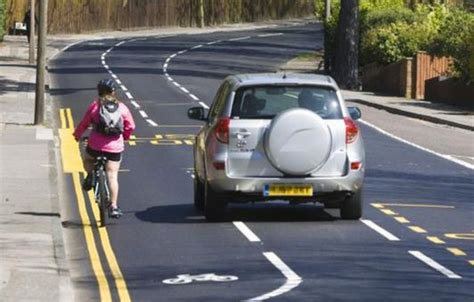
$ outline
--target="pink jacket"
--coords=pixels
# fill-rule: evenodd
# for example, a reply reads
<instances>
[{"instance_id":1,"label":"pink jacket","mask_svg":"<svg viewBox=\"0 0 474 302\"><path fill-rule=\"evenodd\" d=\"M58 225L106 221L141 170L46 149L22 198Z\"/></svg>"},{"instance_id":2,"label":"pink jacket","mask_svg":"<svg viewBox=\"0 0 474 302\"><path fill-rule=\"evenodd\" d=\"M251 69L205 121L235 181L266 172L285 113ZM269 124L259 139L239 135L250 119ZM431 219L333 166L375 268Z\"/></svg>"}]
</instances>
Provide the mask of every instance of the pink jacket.
<instances>
[{"instance_id":1,"label":"pink jacket","mask_svg":"<svg viewBox=\"0 0 474 302\"><path fill-rule=\"evenodd\" d=\"M96 131L92 130L89 137L88 144L89 147L94 150L106 152L119 153L124 150L124 141L129 139L135 128L135 123L132 115L130 111L123 103L119 103L119 110L121 111L124 125L124 130L123 134L110 136L106 136ZM90 104L83 118L75 130L73 134L76 140L79 140L85 131L92 124L97 124L99 121L99 101L98 99Z\"/></svg>"}]
</instances>

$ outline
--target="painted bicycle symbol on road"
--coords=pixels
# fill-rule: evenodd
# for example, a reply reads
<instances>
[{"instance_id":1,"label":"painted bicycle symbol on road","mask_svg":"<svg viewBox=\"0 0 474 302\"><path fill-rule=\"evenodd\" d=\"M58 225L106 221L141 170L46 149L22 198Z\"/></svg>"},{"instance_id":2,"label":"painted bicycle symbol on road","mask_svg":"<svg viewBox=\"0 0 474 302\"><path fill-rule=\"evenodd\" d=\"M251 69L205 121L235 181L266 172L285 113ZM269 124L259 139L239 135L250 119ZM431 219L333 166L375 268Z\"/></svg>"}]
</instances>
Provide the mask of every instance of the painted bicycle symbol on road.
<instances>
[{"instance_id":1,"label":"painted bicycle symbol on road","mask_svg":"<svg viewBox=\"0 0 474 302\"><path fill-rule=\"evenodd\" d=\"M199 282L213 281L214 282L227 282L239 280L237 276L225 275L220 275L220 276L213 273L209 273L211 274L203 274L197 275L183 274L177 275L177 278L166 279L162 281L163 283L171 285L175 285L188 284L194 282L194 281Z\"/></svg>"}]
</instances>

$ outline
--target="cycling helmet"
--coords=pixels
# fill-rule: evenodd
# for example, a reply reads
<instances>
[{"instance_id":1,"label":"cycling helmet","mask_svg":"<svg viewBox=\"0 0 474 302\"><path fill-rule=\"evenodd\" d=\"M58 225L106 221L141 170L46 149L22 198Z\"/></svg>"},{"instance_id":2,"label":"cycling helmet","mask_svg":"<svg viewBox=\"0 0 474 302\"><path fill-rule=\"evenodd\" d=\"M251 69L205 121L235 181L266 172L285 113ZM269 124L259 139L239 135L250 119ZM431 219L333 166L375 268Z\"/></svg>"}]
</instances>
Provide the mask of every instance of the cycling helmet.
<instances>
[{"instance_id":1,"label":"cycling helmet","mask_svg":"<svg viewBox=\"0 0 474 302\"><path fill-rule=\"evenodd\" d=\"M99 82L97 85L98 94L101 96L113 93L116 89L115 82L111 79L104 79L100 81Z\"/></svg>"}]
</instances>

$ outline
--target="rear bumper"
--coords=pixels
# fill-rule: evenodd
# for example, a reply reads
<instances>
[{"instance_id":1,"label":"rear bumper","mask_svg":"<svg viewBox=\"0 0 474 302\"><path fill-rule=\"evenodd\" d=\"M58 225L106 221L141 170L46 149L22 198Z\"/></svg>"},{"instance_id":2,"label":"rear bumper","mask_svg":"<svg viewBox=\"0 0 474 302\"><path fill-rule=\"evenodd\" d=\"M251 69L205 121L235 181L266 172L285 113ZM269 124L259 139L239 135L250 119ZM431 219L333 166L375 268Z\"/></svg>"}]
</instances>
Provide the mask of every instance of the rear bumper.
<instances>
[{"instance_id":1,"label":"rear bumper","mask_svg":"<svg viewBox=\"0 0 474 302\"><path fill-rule=\"evenodd\" d=\"M251 178L229 178L223 170L215 174L208 178L209 185L217 192L228 193L233 193L255 195L263 195L264 186L270 184L312 184L314 195L342 192L356 192L362 187L364 176L364 169L359 170L351 170L347 175L338 177L318 177L296 178L263 178L259 177Z\"/></svg>"}]
</instances>

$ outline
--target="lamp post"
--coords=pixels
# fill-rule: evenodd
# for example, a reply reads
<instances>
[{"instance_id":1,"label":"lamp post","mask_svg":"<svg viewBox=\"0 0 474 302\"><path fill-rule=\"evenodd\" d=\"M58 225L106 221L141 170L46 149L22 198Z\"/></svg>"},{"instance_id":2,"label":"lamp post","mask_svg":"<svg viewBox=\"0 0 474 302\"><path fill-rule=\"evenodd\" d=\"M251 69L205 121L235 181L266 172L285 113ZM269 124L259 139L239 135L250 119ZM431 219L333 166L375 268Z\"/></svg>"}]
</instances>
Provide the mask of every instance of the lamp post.
<instances>
[{"instance_id":1,"label":"lamp post","mask_svg":"<svg viewBox=\"0 0 474 302\"><path fill-rule=\"evenodd\" d=\"M39 11L39 22L38 45L37 59L36 78L35 113L35 125L42 124L44 120L45 86L45 72L46 62L45 58L46 50L47 26L47 8L48 0L39 0L40 4Z\"/></svg>"}]
</instances>

